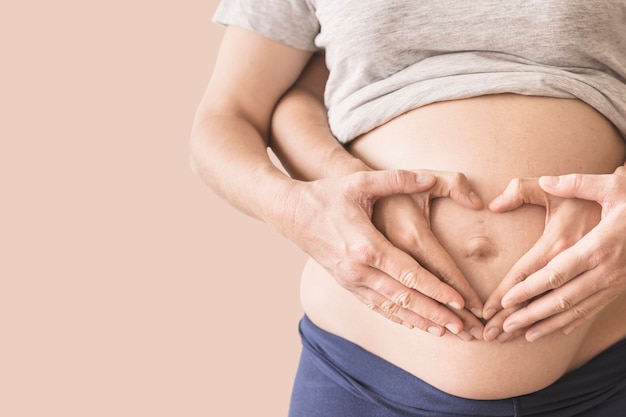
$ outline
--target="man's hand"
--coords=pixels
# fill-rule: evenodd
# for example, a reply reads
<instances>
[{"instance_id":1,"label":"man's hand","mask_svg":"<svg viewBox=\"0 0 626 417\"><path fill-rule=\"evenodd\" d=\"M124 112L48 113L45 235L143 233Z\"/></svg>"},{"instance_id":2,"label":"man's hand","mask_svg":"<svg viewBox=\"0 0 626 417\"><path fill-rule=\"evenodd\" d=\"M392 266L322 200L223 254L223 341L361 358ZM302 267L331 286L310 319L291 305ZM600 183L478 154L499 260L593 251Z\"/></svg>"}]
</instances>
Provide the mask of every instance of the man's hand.
<instances>
[{"instance_id":1,"label":"man's hand","mask_svg":"<svg viewBox=\"0 0 626 417\"><path fill-rule=\"evenodd\" d=\"M399 194L424 195L421 201L427 201L435 194L450 193L449 187L432 173L391 170L387 171L364 171L341 177L330 178L309 182L295 182L276 198L274 223L282 234L296 243L328 270L343 287L350 291L368 307L399 323L418 328L440 336L447 330L465 340L471 340L471 336L464 328L469 320L463 310L466 304L461 291L467 292L468 284L453 273L445 275L446 283L423 267L411 256L391 243L371 222L375 204L380 198Z\"/></svg>"}]
</instances>

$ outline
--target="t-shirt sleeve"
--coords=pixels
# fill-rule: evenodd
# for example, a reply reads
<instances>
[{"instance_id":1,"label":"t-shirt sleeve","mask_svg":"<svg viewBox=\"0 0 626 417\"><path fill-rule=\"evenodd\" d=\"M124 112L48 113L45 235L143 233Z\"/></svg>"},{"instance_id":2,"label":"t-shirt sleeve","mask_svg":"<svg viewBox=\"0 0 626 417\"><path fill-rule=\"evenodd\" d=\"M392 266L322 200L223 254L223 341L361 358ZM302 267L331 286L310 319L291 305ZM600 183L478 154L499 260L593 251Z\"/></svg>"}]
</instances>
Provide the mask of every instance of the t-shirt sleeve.
<instances>
[{"instance_id":1,"label":"t-shirt sleeve","mask_svg":"<svg viewBox=\"0 0 626 417\"><path fill-rule=\"evenodd\" d=\"M314 9L309 0L222 0L219 5L213 17L213 21L219 24L238 26L293 47L304 50L311 51L318 50L314 42L316 36L319 32L320 28Z\"/></svg>"}]
</instances>

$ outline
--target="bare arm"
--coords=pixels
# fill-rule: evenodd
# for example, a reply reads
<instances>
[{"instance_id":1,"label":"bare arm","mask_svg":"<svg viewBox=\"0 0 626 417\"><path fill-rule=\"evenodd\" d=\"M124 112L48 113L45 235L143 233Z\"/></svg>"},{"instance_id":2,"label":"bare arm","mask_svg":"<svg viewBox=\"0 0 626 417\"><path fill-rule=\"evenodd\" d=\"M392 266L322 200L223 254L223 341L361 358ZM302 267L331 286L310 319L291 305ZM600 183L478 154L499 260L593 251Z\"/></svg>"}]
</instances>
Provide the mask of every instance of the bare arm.
<instances>
[{"instance_id":1,"label":"bare arm","mask_svg":"<svg viewBox=\"0 0 626 417\"><path fill-rule=\"evenodd\" d=\"M280 101L273 116L271 146L289 173L295 178L306 180L339 177L356 172L372 170L367 164L350 154L332 135L323 101L324 88L328 75L322 55L318 53L311 61L295 85ZM412 195L399 194L381 199L374 209L374 223L392 244L419 261L426 269L421 268L419 277L426 277L430 280L440 280L455 288L462 297L467 308L480 317L482 304L478 296L465 279L450 257L431 232L428 221L428 207L432 198L453 196L458 202L471 208L482 208L482 203L471 198L469 183L460 176L450 173L428 171L436 176L436 183L432 188ZM453 310L464 321L464 327L477 337L481 336L482 324L473 316L463 311ZM405 311L398 305L393 310L396 316L390 318L410 324L419 323L414 314ZM418 296L420 289L417 283L413 297L428 306L429 302ZM423 314L428 318L431 313L426 307ZM388 311L382 312L389 317Z\"/></svg>"},{"instance_id":2,"label":"bare arm","mask_svg":"<svg viewBox=\"0 0 626 417\"><path fill-rule=\"evenodd\" d=\"M273 118L271 142L271 147L291 175L295 178L309 180L345 175L355 172L371 170L366 164L349 153L333 136L330 129L324 101L324 89L328 75L323 53L314 55L297 82L296 86L289 91L276 108Z\"/></svg>"},{"instance_id":3,"label":"bare arm","mask_svg":"<svg viewBox=\"0 0 626 417\"><path fill-rule=\"evenodd\" d=\"M454 289L437 280L421 274L421 269L411 257L389 244L371 224L373 205L378 198L398 193L414 193L430 189L435 181L433 175L404 171L386 171L358 173L339 178L307 182L291 179L275 168L267 154L267 149L271 115L279 99L298 77L311 55L283 45L242 29L229 27L226 32L213 75L197 113L191 137L191 163L193 170L220 195L240 210L270 224L323 265L330 269L343 286L354 292L357 297L372 308L393 311L398 302L408 309L421 308L425 303L416 303L416 296L408 289L419 280L421 290L431 303L428 317L414 322L441 336L446 328L457 334L462 333L463 321L439 304L462 307L464 301Z\"/></svg>"},{"instance_id":4,"label":"bare arm","mask_svg":"<svg viewBox=\"0 0 626 417\"><path fill-rule=\"evenodd\" d=\"M284 193L291 181L274 166L267 154L268 139L271 114L278 100L297 78L311 54L283 45L242 29L230 26L226 31L213 74L197 112L192 131L190 146L192 169L221 196L237 208L249 215L268 222L272 221L272 201L265 196Z\"/></svg>"}]
</instances>

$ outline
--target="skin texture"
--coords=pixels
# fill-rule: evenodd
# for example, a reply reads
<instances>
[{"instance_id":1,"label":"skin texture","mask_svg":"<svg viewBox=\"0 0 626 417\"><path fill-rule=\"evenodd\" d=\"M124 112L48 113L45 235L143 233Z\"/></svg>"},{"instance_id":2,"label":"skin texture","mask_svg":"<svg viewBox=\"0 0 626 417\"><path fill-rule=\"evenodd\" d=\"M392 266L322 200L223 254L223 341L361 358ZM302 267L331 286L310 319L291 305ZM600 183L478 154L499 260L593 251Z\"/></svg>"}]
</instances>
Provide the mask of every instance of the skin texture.
<instances>
[{"instance_id":1,"label":"skin texture","mask_svg":"<svg viewBox=\"0 0 626 417\"><path fill-rule=\"evenodd\" d=\"M403 257L395 248L410 254L422 277L410 278L413 282L403 288L394 284L383 276L373 279L377 288L386 294L386 299L378 298L379 302L373 304L359 294L354 294L373 310L396 322L411 328L415 327L440 336L446 329L466 340L476 337L482 338L483 325L478 318L482 315L482 302L443 247L432 234L429 224L430 202L436 198L449 198L466 208L478 210L483 208L483 203L473 191L465 176L457 172L437 172L422 170L421 172L433 174L437 178L432 188L423 193L410 195L396 194L380 199L375 206L372 215L377 228L388 240L384 247L394 247L393 251L381 252L373 245L367 243L366 235L343 236L348 245L364 245L363 251L380 256L384 262L395 263ZM297 86L289 92L274 112L271 146L289 173L295 178L308 181L324 178L337 180L343 176L356 172L371 171L371 167L352 155L333 138L329 128L325 109L322 104L324 84L328 74L323 63L323 56L316 55L298 81ZM456 297L453 303L432 303L438 299L432 292L427 293L427 283L436 278L456 289L463 299L461 303ZM341 271L323 264L347 288ZM357 264L344 269L363 271L363 267ZM363 225L362 233L372 225Z\"/></svg>"},{"instance_id":2,"label":"skin texture","mask_svg":"<svg viewBox=\"0 0 626 417\"><path fill-rule=\"evenodd\" d=\"M530 385L515 386L520 391L536 389L607 346L624 332L601 320L616 314L614 299L623 295L624 251L612 251L623 244L623 174L619 169L592 182L577 177L575 188L550 188L545 179L537 184L555 197L540 193L527 173L535 171L521 169L516 183L498 203L497 195L508 188L506 183L492 183L488 190L481 185L490 179L477 177L475 172L466 172L461 159L456 166L441 159L436 170L413 165L395 166L395 159L376 161L377 152L357 159L332 139L319 108L308 114L313 122L294 132L278 132L298 123L279 123L295 106L277 106L281 97L299 96L305 103L319 102L319 86L287 91L298 78L305 83L307 75L299 76L311 56L241 29L228 28L210 85L198 111L191 138L191 166L215 191L240 210L273 226L317 261L318 288L308 287L309 294L332 297L322 298L335 325L367 323L366 328L351 326L335 330L384 357L393 344L392 361L410 372L430 374L434 385L467 397L494 398L512 393L504 387L482 386L467 381L501 381L512 371L495 365L515 363L511 359L530 349L521 335L536 342L526 361L512 370L531 382L538 358L544 358L541 367L562 360ZM489 285L478 289L475 270L470 281L465 272L493 257L489 242L453 253L455 238L443 243L431 224L444 225L432 216L441 211L463 211L459 219L478 217L474 225L486 224L497 215L517 217L529 211L537 221L542 205L546 207L544 232L532 229L541 244L554 249L547 257L539 249L523 254L501 274L506 279L491 279ZM294 179L287 176L273 165L266 152L270 144ZM577 348L590 334L606 336L600 344L586 346L582 355ZM572 213L584 213L583 228L571 233ZM512 347L500 350L495 343L472 340L493 337ZM574 326L580 326L567 341L555 335L558 329L569 333ZM605 193L602 197L588 191L590 186L601 186ZM482 312L494 315L483 329ZM582 197L597 201L593 204L578 202ZM452 372L464 372L463 378L451 378ZM421 331L410 332L392 321ZM386 335L374 341L371 334ZM598 221L598 203L603 209ZM481 202L493 201L486 209ZM605 324L592 328L593 322ZM333 281L322 282L328 275Z\"/></svg>"},{"instance_id":3,"label":"skin texture","mask_svg":"<svg viewBox=\"0 0 626 417\"><path fill-rule=\"evenodd\" d=\"M425 193L423 199L450 194L469 206L478 204L468 194L467 185L432 172L411 172L407 170L353 170L341 161L336 162L348 175L335 176L307 182L291 179L275 167L267 153L271 116L279 99L297 79L311 55L239 28L229 27L226 31L213 74L196 115L190 143L192 168L213 190L238 209L271 225L328 269L339 282L366 305L395 321L407 323L441 335L447 330L465 339L471 338L463 329L470 318L463 309L469 299L469 307L479 313L483 306L462 276L452 268L450 275L440 279L422 266L413 258L390 243L372 223L373 207L378 199L392 195ZM474 318L474 327L483 325Z\"/></svg>"},{"instance_id":4,"label":"skin texture","mask_svg":"<svg viewBox=\"0 0 626 417\"><path fill-rule=\"evenodd\" d=\"M357 139L348 150L373 169L432 167L439 170L463 172L475 192L485 202L492 202L511 184L531 182L515 179L570 172L610 173L623 162L625 146L607 121L590 107L574 100L499 95L441 103L414 110ZM567 336L557 331L530 343L522 336L523 332L498 334L490 342L473 339L470 343L448 335L436 339L425 332L405 329L367 310L336 284L336 280L321 268L309 265L303 274L302 291L303 307L313 322L324 329L352 341L446 392L472 398L491 399L523 394L545 387L564 373L581 365L599 352L626 335L626 329L619 317L624 316L623 300L611 303ZM454 261L481 299L487 299L498 287L507 273L541 238L546 231L547 210L540 205L525 204L513 209L491 210L488 205L481 209L469 209L448 198L436 198L431 201L429 213L430 230ZM395 205L375 205L374 221L380 229L401 238L411 230L403 226L419 218L418 206L399 204L392 216L384 214ZM562 215L573 210L588 213L589 221L580 234L593 228L600 219L600 205L576 199L565 199L556 211ZM292 136L293 141L307 142L305 136ZM497 322L487 323L501 333ZM596 140L588 141L591 134L596 135Z\"/></svg>"},{"instance_id":5,"label":"skin texture","mask_svg":"<svg viewBox=\"0 0 626 417\"><path fill-rule=\"evenodd\" d=\"M558 330L568 333L623 292L625 278L618 272L619 277L603 284L612 288L599 295L589 294L591 299L580 304L589 286L571 286L573 293L557 292L544 300L527 306L530 299L570 281L575 270L582 268L575 254L560 258L559 270L546 270L555 264L547 265L551 259L583 238L600 220L597 194L587 202L577 198L560 198L547 194L539 185L537 178L514 178L507 186L488 206L494 213L514 210L525 204L539 205L546 208L546 228L538 242L511 268L495 291L487 298L483 312L474 311L474 315L488 320L482 336L488 341L497 340L503 342L524 334L529 342ZM273 147L287 166L290 173L301 179L314 179L331 175L340 175L352 169L361 170L370 168L344 150L334 139L329 129L323 105L323 85L327 76L322 54L314 58L294 89L285 99L290 104L279 106L275 114ZM419 203L413 206L408 196L393 196L380 200L377 211L385 211L387 215L374 215L374 223L394 245L415 257L428 269L440 277L446 275L446 271L458 269L433 236L428 224L428 215ZM585 241L595 240L594 245L599 245L598 254L616 271L623 271L626 260L618 255L611 258L605 254L612 248L606 244L618 240L620 236L609 230L621 231L620 223L611 228L605 225L603 236L595 233ZM318 164L315 157L310 157L311 152L303 152L308 158L298 158L298 147L307 146L309 142L314 143L325 164ZM543 285L532 293L521 283L533 273L539 273L531 282L541 280ZM605 176L594 180L593 185L600 181L609 182L614 189L607 190L612 195L619 194L619 181L614 177ZM612 217L607 222L620 222L620 219ZM619 176L624 168L619 168L613 175ZM559 315L546 322L538 323L554 315ZM582 181L584 187L593 180ZM467 179L463 178L462 182L466 188ZM471 306L478 305L472 298ZM335 168L317 169L319 166ZM385 224L384 219L393 219ZM482 208L477 203L474 208Z\"/></svg>"},{"instance_id":6,"label":"skin texture","mask_svg":"<svg viewBox=\"0 0 626 417\"><path fill-rule=\"evenodd\" d=\"M602 310L626 290L626 189L626 169L622 165L611 175L586 175L576 174L522 181L524 185L513 186L513 191L503 194L503 199L492 204L496 210L511 209L522 203L544 205L547 211L545 232L535 246L512 269L486 304L486 309L498 309L498 303L509 311L502 325L504 331L512 334L523 330L528 340L533 341L558 330L568 334ZM585 204L595 204L602 208L600 219L581 208Z\"/></svg>"}]
</instances>

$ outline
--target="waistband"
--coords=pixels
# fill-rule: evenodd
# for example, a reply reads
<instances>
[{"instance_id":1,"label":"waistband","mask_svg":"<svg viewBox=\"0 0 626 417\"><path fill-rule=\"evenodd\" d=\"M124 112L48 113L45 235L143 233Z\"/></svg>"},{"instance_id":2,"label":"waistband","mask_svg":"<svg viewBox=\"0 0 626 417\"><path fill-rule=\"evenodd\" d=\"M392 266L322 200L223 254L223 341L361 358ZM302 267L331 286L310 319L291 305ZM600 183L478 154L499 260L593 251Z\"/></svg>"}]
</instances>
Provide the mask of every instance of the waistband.
<instances>
[{"instance_id":1,"label":"waistband","mask_svg":"<svg viewBox=\"0 0 626 417\"><path fill-rule=\"evenodd\" d=\"M478 416L485 417L549 415L560 416L572 416L590 410L616 395L626 396L626 339L613 345L581 367L565 375L550 386L537 392L514 398L495 400L473 400L447 394L400 368L345 339L325 331L317 326L305 315L300 322L300 333L304 349L311 353L316 367L334 382L355 395L379 405L421 415L445 416Z\"/></svg>"}]
</instances>

